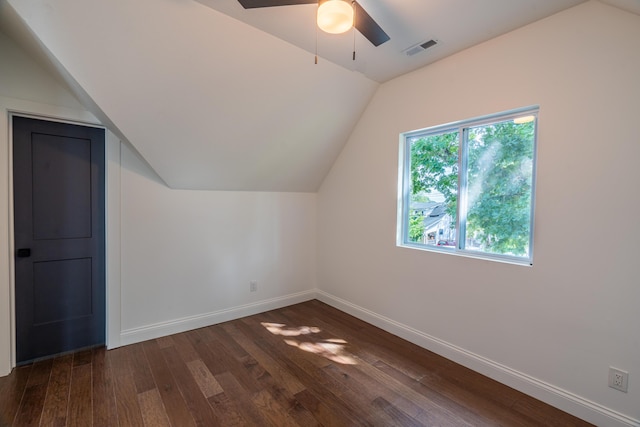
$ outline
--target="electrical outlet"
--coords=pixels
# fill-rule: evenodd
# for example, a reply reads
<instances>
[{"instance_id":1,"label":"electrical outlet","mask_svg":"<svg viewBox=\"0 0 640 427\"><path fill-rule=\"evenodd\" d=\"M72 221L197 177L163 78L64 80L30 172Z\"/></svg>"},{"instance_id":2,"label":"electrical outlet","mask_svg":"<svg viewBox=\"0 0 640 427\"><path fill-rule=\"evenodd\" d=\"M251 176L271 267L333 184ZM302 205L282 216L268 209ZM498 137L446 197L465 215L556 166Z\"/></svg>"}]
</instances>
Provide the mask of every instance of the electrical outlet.
<instances>
[{"instance_id":1,"label":"electrical outlet","mask_svg":"<svg viewBox=\"0 0 640 427\"><path fill-rule=\"evenodd\" d=\"M250 292L257 292L257 289L258 285L257 281L253 280L249 282L250 286Z\"/></svg>"},{"instance_id":2,"label":"electrical outlet","mask_svg":"<svg viewBox=\"0 0 640 427\"><path fill-rule=\"evenodd\" d=\"M629 373L613 367L609 367L609 376L608 383L609 387L613 388L626 393L628 390L628 377Z\"/></svg>"}]
</instances>

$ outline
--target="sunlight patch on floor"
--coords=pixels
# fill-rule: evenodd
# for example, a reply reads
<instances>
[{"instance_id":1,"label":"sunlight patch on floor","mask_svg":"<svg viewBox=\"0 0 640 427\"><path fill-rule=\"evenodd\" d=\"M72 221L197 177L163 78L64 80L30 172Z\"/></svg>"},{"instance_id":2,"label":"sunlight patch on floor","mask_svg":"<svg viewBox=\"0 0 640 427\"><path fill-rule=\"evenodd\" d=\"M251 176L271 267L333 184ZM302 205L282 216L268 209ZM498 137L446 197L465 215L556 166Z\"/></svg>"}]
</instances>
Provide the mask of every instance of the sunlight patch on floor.
<instances>
[{"instance_id":1,"label":"sunlight patch on floor","mask_svg":"<svg viewBox=\"0 0 640 427\"><path fill-rule=\"evenodd\" d=\"M348 342L339 338L322 339L314 337L313 334L317 334L321 332L321 328L305 326L295 327L288 327L284 324L263 322L261 324L272 334L285 337L284 342L303 351L313 353L335 362L342 364L346 364L353 365L357 364L356 357L346 351L345 346ZM290 337L306 336L304 341L292 338Z\"/></svg>"},{"instance_id":2,"label":"sunlight patch on floor","mask_svg":"<svg viewBox=\"0 0 640 427\"><path fill-rule=\"evenodd\" d=\"M262 322L261 324L270 332L275 335L289 336L293 336L306 335L313 333L318 333L322 330L316 327L303 326L295 328L286 328L286 325L277 323L272 323Z\"/></svg>"}]
</instances>

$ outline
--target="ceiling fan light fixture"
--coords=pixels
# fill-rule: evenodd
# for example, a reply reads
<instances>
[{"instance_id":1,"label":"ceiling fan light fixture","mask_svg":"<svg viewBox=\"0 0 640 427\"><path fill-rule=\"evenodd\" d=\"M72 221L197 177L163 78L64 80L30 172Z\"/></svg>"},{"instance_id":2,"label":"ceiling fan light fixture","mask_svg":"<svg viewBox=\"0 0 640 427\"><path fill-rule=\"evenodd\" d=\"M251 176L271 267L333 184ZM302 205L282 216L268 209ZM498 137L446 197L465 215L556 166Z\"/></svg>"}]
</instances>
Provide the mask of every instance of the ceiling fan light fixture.
<instances>
[{"instance_id":1,"label":"ceiling fan light fixture","mask_svg":"<svg viewBox=\"0 0 640 427\"><path fill-rule=\"evenodd\" d=\"M343 0L327 0L318 6L317 17L317 24L320 29L331 34L340 34L345 32L353 27L354 13L353 5Z\"/></svg>"}]
</instances>

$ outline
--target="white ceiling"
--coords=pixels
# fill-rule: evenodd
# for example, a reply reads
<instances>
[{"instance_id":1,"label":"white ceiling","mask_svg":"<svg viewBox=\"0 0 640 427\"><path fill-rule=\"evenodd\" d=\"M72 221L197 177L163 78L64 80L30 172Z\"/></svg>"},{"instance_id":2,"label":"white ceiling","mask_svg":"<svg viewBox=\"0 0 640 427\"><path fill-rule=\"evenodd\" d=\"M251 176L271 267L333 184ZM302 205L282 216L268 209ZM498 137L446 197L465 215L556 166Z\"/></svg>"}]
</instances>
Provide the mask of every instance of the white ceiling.
<instances>
[{"instance_id":1,"label":"white ceiling","mask_svg":"<svg viewBox=\"0 0 640 427\"><path fill-rule=\"evenodd\" d=\"M376 49L358 34L356 63L351 60L353 35L331 36L319 33L318 48L321 58L318 65L314 65L315 37L315 5L305 5L245 10L234 0L0 0L0 25L4 31L32 55L44 59L85 106L117 133L127 139L170 187L188 189L316 192L380 83L583 1L579 0L358 0L392 39ZM408 47L431 38L439 39L438 46L410 58L401 52ZM619 7L640 14L640 0L605 0Z\"/></svg>"},{"instance_id":2,"label":"white ceiling","mask_svg":"<svg viewBox=\"0 0 640 427\"><path fill-rule=\"evenodd\" d=\"M106 117L120 135L126 138L170 187L187 189L312 192L317 190L377 87L375 82L327 61L315 66L303 50L191 0L81 0L31 1L7 0L8 4L47 51L39 57L54 58L74 81L70 86L80 99L91 98L89 109L98 117Z\"/></svg>"},{"instance_id":3,"label":"white ceiling","mask_svg":"<svg viewBox=\"0 0 640 427\"><path fill-rule=\"evenodd\" d=\"M454 53L581 3L585 0L479 0L357 0L390 37L389 41L375 48L360 34L356 33L356 61L352 60L353 34L331 35L318 30L318 49L319 55L347 69L359 71L372 80L383 82L441 59ZM201 3L297 46L310 53L309 61L313 60L316 44L315 14L317 6L312 4L249 9L244 9L237 0L196 0ZM405 55L406 49L431 39L439 41L436 46L412 56Z\"/></svg>"},{"instance_id":4,"label":"white ceiling","mask_svg":"<svg viewBox=\"0 0 640 427\"><path fill-rule=\"evenodd\" d=\"M640 16L640 0L599 0L602 2L613 6L621 9L635 14Z\"/></svg>"}]
</instances>

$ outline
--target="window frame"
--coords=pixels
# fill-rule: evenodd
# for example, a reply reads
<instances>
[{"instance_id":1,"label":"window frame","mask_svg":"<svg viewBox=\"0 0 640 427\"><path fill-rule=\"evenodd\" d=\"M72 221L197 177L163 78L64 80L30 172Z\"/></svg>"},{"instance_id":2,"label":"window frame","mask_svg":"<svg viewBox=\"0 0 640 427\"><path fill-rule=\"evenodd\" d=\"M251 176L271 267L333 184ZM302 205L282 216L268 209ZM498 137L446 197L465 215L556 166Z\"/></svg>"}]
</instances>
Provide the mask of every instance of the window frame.
<instances>
[{"instance_id":1,"label":"window frame","mask_svg":"<svg viewBox=\"0 0 640 427\"><path fill-rule=\"evenodd\" d=\"M399 137L399 159L397 226L397 246L401 247L462 256L528 266L532 266L534 249L535 203L538 136L539 106L534 105L459 121L401 133ZM490 253L464 248L466 240L467 198L468 134L470 128L502 122L529 115L534 116L534 131L532 161L532 173L529 227L529 247L528 256L520 256ZM458 197L456 217L456 247L435 246L409 241L410 200L411 192L411 139L442 134L449 132L457 132L459 140L458 155Z\"/></svg>"}]
</instances>

